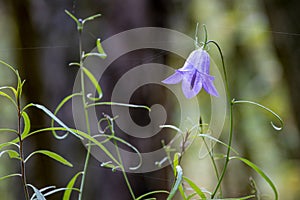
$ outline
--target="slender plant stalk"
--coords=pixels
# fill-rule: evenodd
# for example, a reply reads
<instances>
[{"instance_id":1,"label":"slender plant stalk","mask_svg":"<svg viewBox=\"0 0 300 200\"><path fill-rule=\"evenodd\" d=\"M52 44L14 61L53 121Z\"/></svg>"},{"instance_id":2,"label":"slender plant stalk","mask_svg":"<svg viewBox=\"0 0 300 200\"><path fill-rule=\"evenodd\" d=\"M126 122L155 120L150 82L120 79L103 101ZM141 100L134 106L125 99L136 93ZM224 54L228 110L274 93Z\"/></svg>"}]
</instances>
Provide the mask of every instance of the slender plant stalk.
<instances>
[{"instance_id":1,"label":"slender plant stalk","mask_svg":"<svg viewBox=\"0 0 300 200\"><path fill-rule=\"evenodd\" d=\"M18 125L17 129L19 141L19 150L20 158L21 172L21 176L23 187L25 198L27 200L29 200L29 194L27 186L26 175L25 164L24 159L23 148L23 144L21 126L22 115L21 114L20 97L17 98L18 120Z\"/></svg>"},{"instance_id":2,"label":"slender plant stalk","mask_svg":"<svg viewBox=\"0 0 300 200\"><path fill-rule=\"evenodd\" d=\"M116 149L118 159L120 163L119 167L120 167L124 178L127 186L131 195L133 199L136 199L135 195L132 188L127 176L126 172L125 171L122 159L119 149L118 145L116 140L114 140L114 144ZM108 116L107 120L109 120L109 124L110 130L113 136L114 135L115 135L113 124L113 119L111 119L108 115L107 118Z\"/></svg>"},{"instance_id":3,"label":"slender plant stalk","mask_svg":"<svg viewBox=\"0 0 300 200\"><path fill-rule=\"evenodd\" d=\"M226 91L227 101L228 101L230 106L229 113L229 118L230 124L229 133L228 146L227 150L225 163L217 184L211 196L211 198L213 198L217 195L216 194L221 186L222 181L224 177L230 158L230 154L232 142L233 134L233 102L231 99L230 91L229 88L229 84L226 69L225 65L224 60L223 54L221 49L217 42L211 40L207 42L207 44L212 43L216 46L220 54L221 58L223 71L224 75Z\"/></svg>"},{"instance_id":4,"label":"slender plant stalk","mask_svg":"<svg viewBox=\"0 0 300 200\"><path fill-rule=\"evenodd\" d=\"M207 143L203 137L202 139L209 154L209 156L211 160L214 170L217 180L221 179L220 178L220 175L218 170L217 165L214 159L213 155L212 150L210 151ZM222 197L222 188L220 185L220 194Z\"/></svg>"},{"instance_id":5,"label":"slender plant stalk","mask_svg":"<svg viewBox=\"0 0 300 200\"><path fill-rule=\"evenodd\" d=\"M89 135L91 135L90 126L89 120L88 111L86 107L87 104L86 103L85 86L84 81L84 73L82 68L83 66L83 58L82 54L83 54L82 46L81 31L79 31L79 45L80 63L80 69L78 70L81 70L81 86L82 100L84 111L86 127L86 130ZM89 161L90 159L91 141L88 141L87 147L87 151L84 165L82 177L80 187L80 192L78 198L78 200L82 200L83 192L85 184L86 175Z\"/></svg>"},{"instance_id":6,"label":"slender plant stalk","mask_svg":"<svg viewBox=\"0 0 300 200\"><path fill-rule=\"evenodd\" d=\"M114 139L114 144L116 148L118 158L120 163L120 167L124 178L127 186L131 195L133 199L136 199L133 190L129 181L123 165L123 163L120 153L118 146L116 141Z\"/></svg>"}]
</instances>

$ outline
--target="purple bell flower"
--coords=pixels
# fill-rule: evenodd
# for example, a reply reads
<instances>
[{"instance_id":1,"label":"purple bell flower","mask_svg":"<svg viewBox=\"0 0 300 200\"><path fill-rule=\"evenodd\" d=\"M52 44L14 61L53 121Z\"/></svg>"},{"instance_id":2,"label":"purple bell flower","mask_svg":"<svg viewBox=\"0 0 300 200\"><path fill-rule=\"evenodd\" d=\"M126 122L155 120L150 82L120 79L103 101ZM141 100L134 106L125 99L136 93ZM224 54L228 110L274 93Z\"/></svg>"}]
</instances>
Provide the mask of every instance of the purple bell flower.
<instances>
[{"instance_id":1,"label":"purple bell flower","mask_svg":"<svg viewBox=\"0 0 300 200\"><path fill-rule=\"evenodd\" d=\"M218 97L219 95L213 83L215 78L209 74L210 62L209 54L201 48L195 50L190 54L185 63L183 67L175 71L175 73L166 79L161 82L168 84L176 84L182 81L182 89L185 97L189 99L197 95L203 87L206 91L208 93L214 96Z\"/></svg>"}]
</instances>

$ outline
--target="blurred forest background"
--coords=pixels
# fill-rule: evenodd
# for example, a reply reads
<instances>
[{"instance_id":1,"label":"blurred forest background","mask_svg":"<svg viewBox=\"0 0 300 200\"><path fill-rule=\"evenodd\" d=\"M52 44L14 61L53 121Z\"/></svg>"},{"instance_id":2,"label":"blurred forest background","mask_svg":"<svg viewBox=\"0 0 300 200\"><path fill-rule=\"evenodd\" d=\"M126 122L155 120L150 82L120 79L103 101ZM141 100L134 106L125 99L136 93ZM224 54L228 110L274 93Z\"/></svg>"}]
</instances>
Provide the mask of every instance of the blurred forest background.
<instances>
[{"instance_id":1,"label":"blurred forest background","mask_svg":"<svg viewBox=\"0 0 300 200\"><path fill-rule=\"evenodd\" d=\"M0 0L0 59L18 68L22 78L26 80L24 101L39 103L53 110L64 97L72 92L73 83L77 68L67 67L69 62L78 61L78 48L76 27L64 11L66 9L82 18L101 12L102 17L87 25L84 37L84 47L87 52L95 47L95 39L99 37L103 40L122 31L138 27L155 26L168 28L179 31L193 37L196 23L206 24L209 34L209 38L218 41L223 50L229 73L232 96L237 99L245 99L258 102L271 108L281 116L285 123L284 129L278 133L269 124L273 117L260 110L246 105L237 106L235 110L237 117L234 136L234 146L241 154L261 167L272 179L279 190L280 199L291 200L300 198L300 97L300 1L268 0L165 0L75 0L71 1L49 0ZM56 141L50 133L32 137L26 144L28 149L50 149L60 153L75 165L74 169L69 169L41 156L30 160L29 167L28 180L39 188L49 185L65 186L74 173L82 169L85 151L80 141L70 138L65 141ZM100 168L96 160L91 162L87 183L86 199L129 199L129 194L120 173ZM226 197L233 197L247 194L251 191L249 177L253 177L259 186L260 192L267 195L264 199L272 199L272 192L268 185L250 169L238 162L232 162L226 175L224 187ZM197 147L192 147L184 161L186 175L192 178L202 187L212 189L215 183L211 167L205 159L198 159ZM173 180L167 168L159 171L145 174L135 174L129 175L136 193L141 194L154 189L169 188ZM168 63L167 55L147 50L130 55L113 64L135 67L134 65L150 62ZM19 180L9 180L0 182L0 199L20 199L17 191L22 189ZM15 114L8 102L0 98L0 127L16 127ZM33 129L49 126L49 119L36 109L30 116ZM16 79L6 68L0 66L0 85L15 85ZM0 161L0 176L16 171L14 163L3 157ZM111 91L118 72L110 71L101 84L105 91ZM71 104L64 108L59 116L72 127ZM150 98L139 95L140 103L151 104ZM212 58L220 66L218 55L211 51ZM8 139L6 135L1 135L0 142ZM226 130L221 139L227 141ZM182 62L171 67L179 68ZM60 199L59 194L52 199ZM163 103L163 94L160 98Z\"/></svg>"}]
</instances>

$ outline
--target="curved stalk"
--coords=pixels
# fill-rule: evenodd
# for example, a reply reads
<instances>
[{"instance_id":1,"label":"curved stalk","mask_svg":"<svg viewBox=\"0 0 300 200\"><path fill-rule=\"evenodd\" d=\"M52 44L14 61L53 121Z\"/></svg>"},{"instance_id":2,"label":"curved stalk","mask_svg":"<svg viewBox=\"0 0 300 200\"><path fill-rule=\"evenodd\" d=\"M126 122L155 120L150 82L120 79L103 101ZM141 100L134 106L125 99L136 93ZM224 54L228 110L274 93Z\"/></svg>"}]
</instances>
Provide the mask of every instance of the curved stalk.
<instances>
[{"instance_id":1,"label":"curved stalk","mask_svg":"<svg viewBox=\"0 0 300 200\"><path fill-rule=\"evenodd\" d=\"M214 198L220 187L224 177L229 161L231 148L233 135L233 101L231 101L231 97L229 89L229 84L226 69L224 59L224 57L221 49L217 42L213 41L214 40L211 40L207 41L207 44L211 43L215 45L217 48L220 54L222 63L222 67L224 75L225 82L226 92L227 101L230 102L229 116L229 120L230 124L229 131L228 148L227 149L226 158L223 169L220 176L217 184L211 196L211 198Z\"/></svg>"}]
</instances>

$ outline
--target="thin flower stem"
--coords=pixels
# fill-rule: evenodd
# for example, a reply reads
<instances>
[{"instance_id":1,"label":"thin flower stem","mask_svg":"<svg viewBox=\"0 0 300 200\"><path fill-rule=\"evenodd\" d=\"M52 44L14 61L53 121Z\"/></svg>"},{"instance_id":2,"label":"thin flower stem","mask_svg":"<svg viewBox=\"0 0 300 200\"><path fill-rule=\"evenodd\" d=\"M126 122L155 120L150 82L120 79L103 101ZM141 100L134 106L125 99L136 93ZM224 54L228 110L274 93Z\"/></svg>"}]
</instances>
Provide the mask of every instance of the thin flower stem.
<instances>
[{"instance_id":1,"label":"thin flower stem","mask_svg":"<svg viewBox=\"0 0 300 200\"><path fill-rule=\"evenodd\" d=\"M135 195L132 188L126 173L124 167L122 159L117 142L114 138L114 143L116 150L118 159L120 164L119 163L119 167L120 167L124 178L127 186L132 198L135 199L136 199ZM108 121L110 130L112 135L113 135L114 137L115 133L113 125L113 121L114 119L108 116L106 116Z\"/></svg>"},{"instance_id":2,"label":"thin flower stem","mask_svg":"<svg viewBox=\"0 0 300 200\"><path fill-rule=\"evenodd\" d=\"M224 75L226 91L227 101L228 101L230 106L229 115L229 120L230 124L229 131L228 148L227 149L226 158L223 169L220 176L217 184L211 196L211 198L213 198L217 195L216 194L221 186L222 181L224 177L230 158L230 154L232 142L233 134L233 106L234 104L231 98L229 87L229 84L226 69L224 59L224 57L221 49L217 42L213 41L214 40L211 40L207 41L207 44L211 43L215 45L217 48L220 54L221 58L223 71Z\"/></svg>"},{"instance_id":3,"label":"thin flower stem","mask_svg":"<svg viewBox=\"0 0 300 200\"><path fill-rule=\"evenodd\" d=\"M91 134L90 127L88 112L88 111L85 105L86 105L85 85L84 82L84 73L82 69L83 65L83 60L82 53L83 55L82 45L81 32L79 29L79 48L80 58L81 82L82 103L83 105L85 118L86 130L89 135ZM81 182L80 187L80 192L78 198L78 200L82 200L84 187L85 185L86 176L88 165L90 158L91 142L89 139L87 146L87 151L84 165Z\"/></svg>"},{"instance_id":4,"label":"thin flower stem","mask_svg":"<svg viewBox=\"0 0 300 200\"><path fill-rule=\"evenodd\" d=\"M209 150L209 148L207 142L206 143L205 138L202 137L202 139L209 154L209 156L211 160L213 167L218 181L220 177L219 173L215 160L213 156L212 150ZM204 134L203 121L201 116L200 118L200 124L199 122L200 128L200 134ZM220 185L220 193L222 197L222 188Z\"/></svg>"},{"instance_id":5,"label":"thin flower stem","mask_svg":"<svg viewBox=\"0 0 300 200\"><path fill-rule=\"evenodd\" d=\"M203 49L205 49L207 44L208 44L207 40L208 38L207 29L205 24L203 24L204 34L204 42Z\"/></svg>"},{"instance_id":6,"label":"thin flower stem","mask_svg":"<svg viewBox=\"0 0 300 200\"><path fill-rule=\"evenodd\" d=\"M21 176L23 187L25 198L27 200L29 200L29 194L27 186L26 175L25 165L23 149L23 143L21 129L21 121L22 117L21 113L20 98L19 96L17 100L18 114L18 128L17 128L19 143L19 150L20 158L21 172Z\"/></svg>"},{"instance_id":7,"label":"thin flower stem","mask_svg":"<svg viewBox=\"0 0 300 200\"><path fill-rule=\"evenodd\" d=\"M120 163L120 167L124 178L129 191L133 199L137 199L135 197L135 195L132 188L126 173L124 168L122 159L120 153L118 146L116 141L114 139L114 144L116 148L118 158Z\"/></svg>"}]
</instances>

